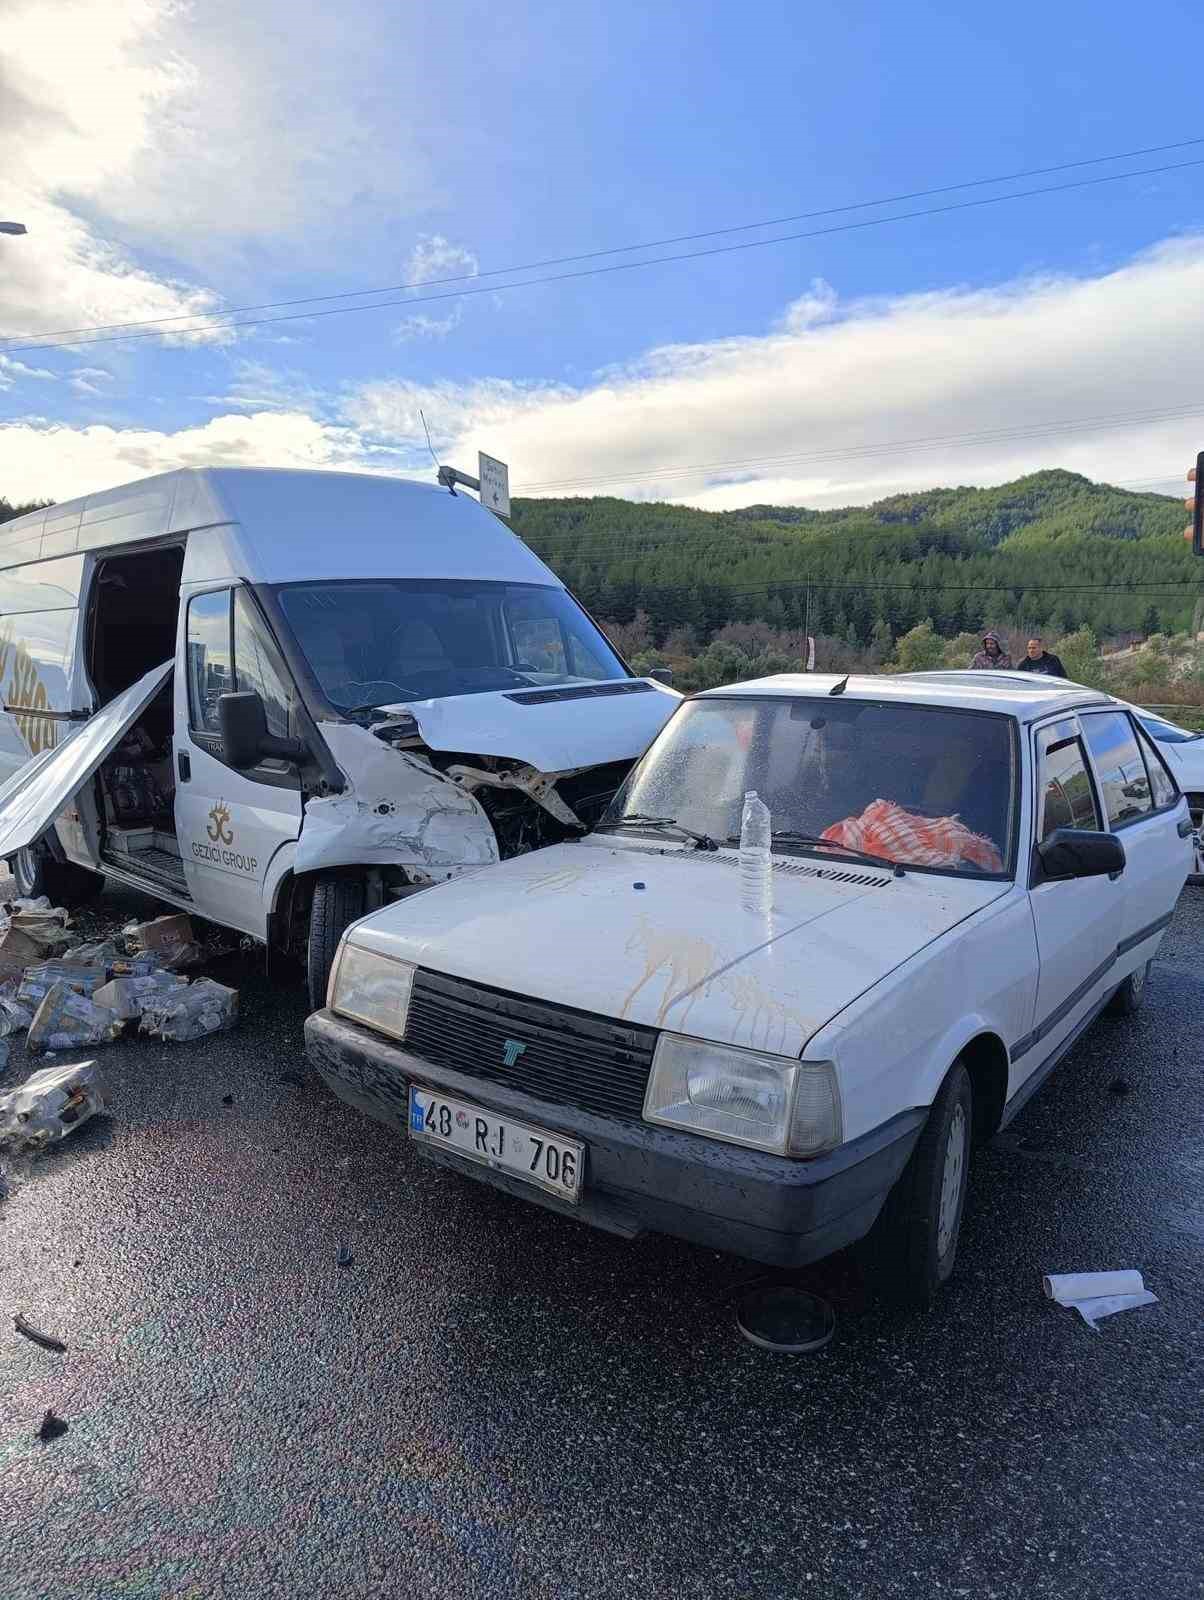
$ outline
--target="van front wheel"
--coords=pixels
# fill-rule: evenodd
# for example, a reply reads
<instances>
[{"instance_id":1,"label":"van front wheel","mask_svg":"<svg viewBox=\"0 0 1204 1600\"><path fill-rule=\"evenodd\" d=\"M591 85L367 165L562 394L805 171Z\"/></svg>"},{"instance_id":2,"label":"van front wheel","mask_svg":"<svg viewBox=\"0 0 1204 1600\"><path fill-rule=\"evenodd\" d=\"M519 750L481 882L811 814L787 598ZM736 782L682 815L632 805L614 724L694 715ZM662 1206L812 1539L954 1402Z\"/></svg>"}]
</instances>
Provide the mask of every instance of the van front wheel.
<instances>
[{"instance_id":1,"label":"van front wheel","mask_svg":"<svg viewBox=\"0 0 1204 1600\"><path fill-rule=\"evenodd\" d=\"M365 913L365 882L360 876L330 874L318 878L314 885L307 953L307 974L310 1006L315 1010L325 1007L328 982L341 936L348 926Z\"/></svg>"},{"instance_id":2,"label":"van front wheel","mask_svg":"<svg viewBox=\"0 0 1204 1600\"><path fill-rule=\"evenodd\" d=\"M9 869L16 885L18 898L35 898L45 894L52 905L72 908L89 902L102 891L103 877L73 863L55 861L44 848L34 845L21 850L8 861Z\"/></svg>"}]
</instances>

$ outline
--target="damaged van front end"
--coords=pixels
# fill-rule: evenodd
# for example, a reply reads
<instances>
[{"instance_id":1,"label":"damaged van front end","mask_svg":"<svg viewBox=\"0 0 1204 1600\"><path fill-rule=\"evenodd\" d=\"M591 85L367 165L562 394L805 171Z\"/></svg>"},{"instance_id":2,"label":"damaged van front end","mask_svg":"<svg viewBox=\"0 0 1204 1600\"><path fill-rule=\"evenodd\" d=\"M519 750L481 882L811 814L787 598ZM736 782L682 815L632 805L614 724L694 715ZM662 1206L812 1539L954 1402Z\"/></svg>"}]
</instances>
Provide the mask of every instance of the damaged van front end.
<instances>
[{"instance_id":1,"label":"damaged van front end","mask_svg":"<svg viewBox=\"0 0 1204 1600\"><path fill-rule=\"evenodd\" d=\"M370 727L347 721L319 721L316 726L345 782L341 792L308 801L296 850L295 871L308 874L353 865L376 865L384 871L385 898L435 884L542 847L575 838L596 823L632 765L675 708L680 696L649 679L624 679L613 683L460 697L379 708Z\"/></svg>"}]
</instances>

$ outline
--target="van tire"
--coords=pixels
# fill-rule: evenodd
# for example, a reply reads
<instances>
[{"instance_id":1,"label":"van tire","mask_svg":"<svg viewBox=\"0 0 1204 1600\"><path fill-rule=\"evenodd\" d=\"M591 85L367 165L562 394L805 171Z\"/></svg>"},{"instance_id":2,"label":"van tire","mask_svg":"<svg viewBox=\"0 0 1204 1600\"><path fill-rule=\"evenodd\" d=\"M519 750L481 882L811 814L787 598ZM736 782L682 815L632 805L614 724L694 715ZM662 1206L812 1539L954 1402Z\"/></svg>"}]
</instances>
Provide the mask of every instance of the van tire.
<instances>
[{"instance_id":1,"label":"van tire","mask_svg":"<svg viewBox=\"0 0 1204 1600\"><path fill-rule=\"evenodd\" d=\"M1145 999L1151 962L1146 962L1126 978L1119 986L1109 1001L1107 1007L1108 1013L1113 1016L1126 1017L1134 1015L1141 1009Z\"/></svg>"},{"instance_id":2,"label":"van tire","mask_svg":"<svg viewBox=\"0 0 1204 1600\"><path fill-rule=\"evenodd\" d=\"M43 846L34 845L17 853L8 863L19 897L32 899L44 894L53 905L71 908L90 902L99 895L104 885L104 877L74 863L56 861Z\"/></svg>"},{"instance_id":3,"label":"van tire","mask_svg":"<svg viewBox=\"0 0 1204 1600\"><path fill-rule=\"evenodd\" d=\"M340 940L347 927L365 913L366 885L360 876L331 874L319 877L314 884L307 951L307 975L310 1006L314 1011L325 1006L328 983Z\"/></svg>"},{"instance_id":4,"label":"van tire","mask_svg":"<svg viewBox=\"0 0 1204 1600\"><path fill-rule=\"evenodd\" d=\"M906 1167L889 1194L867 1242L870 1268L884 1299L906 1309L926 1309L953 1273L968 1182L973 1116L973 1092L967 1068L959 1058L947 1074ZM947 1193L947 1178L955 1184Z\"/></svg>"}]
</instances>

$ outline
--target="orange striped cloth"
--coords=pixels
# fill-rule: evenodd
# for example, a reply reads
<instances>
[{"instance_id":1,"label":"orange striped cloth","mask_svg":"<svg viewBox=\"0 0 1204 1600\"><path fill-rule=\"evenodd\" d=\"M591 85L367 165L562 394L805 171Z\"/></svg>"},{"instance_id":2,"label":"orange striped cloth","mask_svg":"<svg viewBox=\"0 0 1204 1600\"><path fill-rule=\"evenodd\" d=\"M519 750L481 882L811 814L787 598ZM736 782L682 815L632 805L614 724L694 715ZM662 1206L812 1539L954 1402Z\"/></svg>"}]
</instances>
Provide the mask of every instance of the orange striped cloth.
<instances>
[{"instance_id":1,"label":"orange striped cloth","mask_svg":"<svg viewBox=\"0 0 1204 1600\"><path fill-rule=\"evenodd\" d=\"M965 863L989 872L1002 872L1004 864L999 851L988 838L972 832L954 816L931 818L910 813L893 802L877 798L859 816L846 819L824 830L822 837L847 846L880 855L890 860L917 865L957 867Z\"/></svg>"}]
</instances>

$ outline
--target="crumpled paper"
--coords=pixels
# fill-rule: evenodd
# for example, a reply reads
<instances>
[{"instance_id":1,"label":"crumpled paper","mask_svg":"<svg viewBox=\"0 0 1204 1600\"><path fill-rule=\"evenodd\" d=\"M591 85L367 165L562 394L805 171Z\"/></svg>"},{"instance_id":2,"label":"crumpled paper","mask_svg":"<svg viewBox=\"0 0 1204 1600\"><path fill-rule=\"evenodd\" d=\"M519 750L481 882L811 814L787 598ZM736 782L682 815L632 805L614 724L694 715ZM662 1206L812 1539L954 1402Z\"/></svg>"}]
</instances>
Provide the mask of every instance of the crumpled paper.
<instances>
[{"instance_id":1,"label":"crumpled paper","mask_svg":"<svg viewBox=\"0 0 1204 1600\"><path fill-rule=\"evenodd\" d=\"M1077 1310L1089 1327L1098 1332L1097 1320L1120 1311L1158 1302L1157 1297L1145 1288L1141 1272L1136 1270L1112 1271L1046 1275L1043 1279L1044 1294L1059 1304Z\"/></svg>"}]
</instances>

